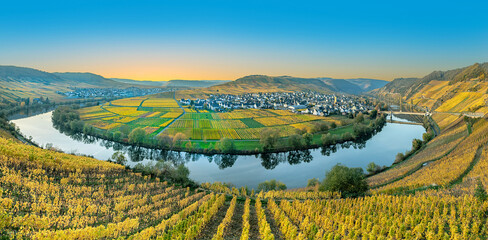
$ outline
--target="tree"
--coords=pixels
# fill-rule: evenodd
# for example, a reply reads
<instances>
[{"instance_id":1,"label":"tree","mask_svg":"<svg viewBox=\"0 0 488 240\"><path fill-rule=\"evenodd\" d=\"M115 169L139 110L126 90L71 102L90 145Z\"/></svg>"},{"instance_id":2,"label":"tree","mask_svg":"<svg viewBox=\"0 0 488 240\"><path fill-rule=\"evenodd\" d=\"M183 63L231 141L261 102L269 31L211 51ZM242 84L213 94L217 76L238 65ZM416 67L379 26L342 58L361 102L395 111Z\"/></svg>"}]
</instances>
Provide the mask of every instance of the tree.
<instances>
[{"instance_id":1,"label":"tree","mask_svg":"<svg viewBox=\"0 0 488 240\"><path fill-rule=\"evenodd\" d=\"M317 121L319 122L313 123L312 131L313 133L320 132L324 132L328 130L329 128L329 126L327 122L321 121Z\"/></svg>"},{"instance_id":2,"label":"tree","mask_svg":"<svg viewBox=\"0 0 488 240\"><path fill-rule=\"evenodd\" d=\"M340 192L344 196L359 196L364 194L368 189L368 185L364 177L363 170L362 168L349 168L343 165L337 164L331 170L326 173L325 178L321 184L319 190L324 191Z\"/></svg>"},{"instance_id":3,"label":"tree","mask_svg":"<svg viewBox=\"0 0 488 240\"><path fill-rule=\"evenodd\" d=\"M173 178L174 181L180 183L184 185L188 184L190 180L189 181L189 176L190 172L188 168L185 165L181 164L177 166Z\"/></svg>"},{"instance_id":4,"label":"tree","mask_svg":"<svg viewBox=\"0 0 488 240\"><path fill-rule=\"evenodd\" d=\"M130 126L126 124L123 124L123 125L119 127L119 131L125 135L123 136L128 136L130 133Z\"/></svg>"},{"instance_id":5,"label":"tree","mask_svg":"<svg viewBox=\"0 0 488 240\"><path fill-rule=\"evenodd\" d=\"M157 138L158 138L158 143L160 147L164 149L167 148L171 148L173 140L170 136L163 134L159 134Z\"/></svg>"},{"instance_id":6,"label":"tree","mask_svg":"<svg viewBox=\"0 0 488 240\"><path fill-rule=\"evenodd\" d=\"M320 182L318 178L311 178L313 179L309 179L307 183L307 187L313 187L319 184L320 184Z\"/></svg>"},{"instance_id":7,"label":"tree","mask_svg":"<svg viewBox=\"0 0 488 240\"><path fill-rule=\"evenodd\" d=\"M353 128L354 136L359 139L365 139L372 135L372 128L363 124L359 123L355 123L353 126Z\"/></svg>"},{"instance_id":8,"label":"tree","mask_svg":"<svg viewBox=\"0 0 488 240\"><path fill-rule=\"evenodd\" d=\"M142 143L145 137L146 133L144 129L140 128L136 128L132 130L128 136L128 139L129 143L138 145Z\"/></svg>"},{"instance_id":9,"label":"tree","mask_svg":"<svg viewBox=\"0 0 488 240\"><path fill-rule=\"evenodd\" d=\"M186 135L182 133L178 133L174 135L173 140L173 146L177 146L181 145L181 141L185 140L186 139Z\"/></svg>"},{"instance_id":10,"label":"tree","mask_svg":"<svg viewBox=\"0 0 488 240\"><path fill-rule=\"evenodd\" d=\"M394 163L398 163L404 161L405 157L406 156L402 153L398 153L396 156Z\"/></svg>"},{"instance_id":11,"label":"tree","mask_svg":"<svg viewBox=\"0 0 488 240\"><path fill-rule=\"evenodd\" d=\"M274 179L272 180L263 182L258 185L258 191L263 191L280 190L286 190L287 188L285 184L280 181Z\"/></svg>"},{"instance_id":12,"label":"tree","mask_svg":"<svg viewBox=\"0 0 488 240\"><path fill-rule=\"evenodd\" d=\"M288 144L292 147L296 149L298 149L302 147L302 136L297 134L293 134L288 137Z\"/></svg>"},{"instance_id":13,"label":"tree","mask_svg":"<svg viewBox=\"0 0 488 240\"><path fill-rule=\"evenodd\" d=\"M370 119L375 119L377 117L378 111L375 109L374 109L368 114L370 115Z\"/></svg>"},{"instance_id":14,"label":"tree","mask_svg":"<svg viewBox=\"0 0 488 240\"><path fill-rule=\"evenodd\" d=\"M120 141L122 137L122 133L119 131L115 131L113 135L113 140L116 141Z\"/></svg>"},{"instance_id":15,"label":"tree","mask_svg":"<svg viewBox=\"0 0 488 240\"><path fill-rule=\"evenodd\" d=\"M422 141L419 139L413 139L412 142L412 152L416 151L422 147Z\"/></svg>"},{"instance_id":16,"label":"tree","mask_svg":"<svg viewBox=\"0 0 488 240\"><path fill-rule=\"evenodd\" d=\"M127 160L123 153L119 151L116 152L112 154L114 155L111 156L111 160L117 163L118 164L125 165L127 162Z\"/></svg>"},{"instance_id":17,"label":"tree","mask_svg":"<svg viewBox=\"0 0 488 240\"><path fill-rule=\"evenodd\" d=\"M308 133L304 133L303 136L303 138L305 146L309 146L311 145L313 140L313 136L312 134L307 132Z\"/></svg>"},{"instance_id":18,"label":"tree","mask_svg":"<svg viewBox=\"0 0 488 240\"><path fill-rule=\"evenodd\" d=\"M232 153L235 149L235 145L233 140L231 139L226 138L222 138L219 142L219 146L221 151L224 153Z\"/></svg>"},{"instance_id":19,"label":"tree","mask_svg":"<svg viewBox=\"0 0 488 240\"><path fill-rule=\"evenodd\" d=\"M337 143L337 139L336 135L332 135L331 133L326 133L328 134L323 134L321 137L322 145L326 146L335 144Z\"/></svg>"},{"instance_id":20,"label":"tree","mask_svg":"<svg viewBox=\"0 0 488 240\"><path fill-rule=\"evenodd\" d=\"M192 150L192 146L193 146L191 142L191 141L192 140L188 141L187 142L185 145L186 150Z\"/></svg>"},{"instance_id":21,"label":"tree","mask_svg":"<svg viewBox=\"0 0 488 240\"><path fill-rule=\"evenodd\" d=\"M84 125L83 121L79 120L74 120L70 122L70 128L72 132L78 132L76 133L83 132Z\"/></svg>"},{"instance_id":22,"label":"tree","mask_svg":"<svg viewBox=\"0 0 488 240\"><path fill-rule=\"evenodd\" d=\"M359 113L355 118L355 122L357 123L361 123L364 122L364 115L361 113Z\"/></svg>"},{"instance_id":23,"label":"tree","mask_svg":"<svg viewBox=\"0 0 488 240\"><path fill-rule=\"evenodd\" d=\"M369 163L366 170L371 174L379 172L382 168L378 165L373 162Z\"/></svg>"},{"instance_id":24,"label":"tree","mask_svg":"<svg viewBox=\"0 0 488 240\"><path fill-rule=\"evenodd\" d=\"M427 131L429 132L424 133L422 136L424 142L426 143L433 139L434 135L432 131Z\"/></svg>"},{"instance_id":25,"label":"tree","mask_svg":"<svg viewBox=\"0 0 488 240\"><path fill-rule=\"evenodd\" d=\"M477 186L475 190L474 196L480 200L481 201L486 201L488 197L488 195L481 181L478 178Z\"/></svg>"},{"instance_id":26,"label":"tree","mask_svg":"<svg viewBox=\"0 0 488 240\"><path fill-rule=\"evenodd\" d=\"M279 131L276 129L269 128L265 128L265 129L261 131L261 135L260 142L263 148L263 150L270 150L274 148L275 148L279 138Z\"/></svg>"},{"instance_id":27,"label":"tree","mask_svg":"<svg viewBox=\"0 0 488 240\"><path fill-rule=\"evenodd\" d=\"M354 136L351 134L353 133L347 132L343 133L341 136L343 141L350 141L354 140Z\"/></svg>"}]
</instances>

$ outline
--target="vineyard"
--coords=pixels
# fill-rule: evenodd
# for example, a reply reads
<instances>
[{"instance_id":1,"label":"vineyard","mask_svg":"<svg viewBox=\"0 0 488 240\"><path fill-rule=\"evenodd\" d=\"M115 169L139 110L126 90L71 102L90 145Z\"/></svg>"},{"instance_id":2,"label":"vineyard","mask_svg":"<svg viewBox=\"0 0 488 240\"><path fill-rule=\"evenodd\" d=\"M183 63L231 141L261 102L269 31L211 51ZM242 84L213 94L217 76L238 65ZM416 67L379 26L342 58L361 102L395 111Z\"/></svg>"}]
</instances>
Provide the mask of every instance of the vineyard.
<instances>
[{"instance_id":1,"label":"vineyard","mask_svg":"<svg viewBox=\"0 0 488 240\"><path fill-rule=\"evenodd\" d=\"M451 128L446 130L439 136L430 141L424 149L407 160L395 165L389 170L373 176L368 179L370 186L375 187L387 183L414 171L428 163L437 160L453 150L468 134L465 123L457 121L459 122Z\"/></svg>"},{"instance_id":2,"label":"vineyard","mask_svg":"<svg viewBox=\"0 0 488 240\"><path fill-rule=\"evenodd\" d=\"M181 107L169 92L150 96L115 100L102 105L79 109L81 120L98 130L97 136L116 135L121 137L123 141L128 141L128 136L135 128L142 128L146 134L146 142L156 142L159 136L167 136L174 139L177 134L181 141L180 148L187 149L187 143L191 142L197 149L212 148L208 141L218 141L222 139L243 140L254 142L253 144L236 144L242 150L254 150L260 147L259 143L263 130L270 129L278 132L279 137L284 138L297 134L320 132L323 126L342 126L351 124L353 120L342 116L322 117L311 115L297 114L284 110L262 109L238 109L227 112L216 112L205 110L198 110L187 107ZM317 135L313 143L317 145L321 137ZM345 131L352 131L352 128L344 128L341 134Z\"/></svg>"},{"instance_id":3,"label":"vineyard","mask_svg":"<svg viewBox=\"0 0 488 240\"><path fill-rule=\"evenodd\" d=\"M412 196L375 195L353 199L341 199L339 194L325 192L275 191L255 193L224 187L220 184L201 184L205 188L195 190L174 186L160 180L126 170L123 166L98 160L45 150L17 143L0 137L0 169L1 173L0 192L0 220L1 234L8 238L61 239L96 239L117 238L140 239L354 239L413 239L481 239L486 238L488 231L486 227L487 216L481 213L488 211L488 205L469 195L459 197L435 194L429 191ZM472 174L486 174L486 161Z\"/></svg>"},{"instance_id":4,"label":"vineyard","mask_svg":"<svg viewBox=\"0 0 488 240\"><path fill-rule=\"evenodd\" d=\"M487 220L488 203L474 196L477 179L486 186L488 182L488 121L484 118L472 121L459 118L443 126L441 133L408 159L393 166L388 170L372 176L368 180L371 190L366 196L354 198L343 198L339 192L318 191L318 187L304 190L289 190L258 192L244 188L229 187L220 183L203 183L197 188L187 188L174 185L151 176L133 172L118 164L28 146L12 140L0 138L0 234L6 238L31 239L105 239L109 238L140 239L486 239L488 235ZM276 114L281 112L253 110L249 112L234 111L236 119L219 118L221 113L187 113L177 120L146 111L137 117L133 111L127 115L102 117L115 121L134 118L130 123L143 126L147 134L151 134L169 121L179 124L188 130L184 133L218 138L222 132L217 127L231 127L229 133L239 137L238 126L251 124L252 120L264 126L270 122L268 114ZM102 115L99 110L110 105L79 110L91 117ZM286 115L283 111L280 120L306 119L301 115ZM389 195L406 190L419 190L410 194ZM178 128L169 127L164 130L179 133ZM307 126L308 122L293 123ZM255 113L256 117L246 117Z\"/></svg>"}]
</instances>

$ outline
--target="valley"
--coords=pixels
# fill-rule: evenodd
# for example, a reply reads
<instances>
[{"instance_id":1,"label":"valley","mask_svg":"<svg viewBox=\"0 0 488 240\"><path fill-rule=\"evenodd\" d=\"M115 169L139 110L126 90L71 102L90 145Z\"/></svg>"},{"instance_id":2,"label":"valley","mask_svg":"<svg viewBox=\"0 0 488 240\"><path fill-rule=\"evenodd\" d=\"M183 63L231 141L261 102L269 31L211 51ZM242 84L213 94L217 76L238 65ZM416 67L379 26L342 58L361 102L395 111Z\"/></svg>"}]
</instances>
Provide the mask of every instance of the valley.
<instances>
[{"instance_id":1,"label":"valley","mask_svg":"<svg viewBox=\"0 0 488 240\"><path fill-rule=\"evenodd\" d=\"M176 99L179 94L187 94L188 90L112 100L88 107L61 106L55 109L66 115L53 116L54 125L58 124L58 130L49 125L53 134L41 133L42 126L30 131L33 142L51 134L40 142L44 149L20 143L7 131L0 137L3 234L10 237L43 239L62 238L113 238L146 239L150 238L229 239L312 239L337 238L358 239L367 237L406 238L484 237L488 235L483 225L487 218L479 213L487 210L479 192L488 184L485 162L488 139L485 98L488 87L482 74L474 78L470 71L477 66L456 71L471 77L461 78L454 74L443 74L451 77L419 84L407 81L401 92L391 92L391 85L399 85L397 80L373 91L373 96L400 109L390 110L387 105L374 104L376 109L358 113L320 116L281 109L253 108L243 109L211 110L212 100L202 109ZM262 145L263 136L257 132L272 133L275 128L281 143L291 144L297 133L303 142L307 133L312 136L311 142L323 148L272 154L273 149L262 149L260 157L228 154L205 156L174 151L222 149L228 144L235 150L248 150ZM345 167L367 169L368 175L361 174L370 190L356 197L347 191L342 192L323 190L324 182L305 187L305 181L317 178L337 167L336 162ZM347 136L357 139L357 125L372 126L376 121L390 119L382 113L393 113L423 122L424 126L390 123L380 129L363 146L340 140ZM36 123L53 124L48 113L16 120L22 133L30 133L27 129ZM63 153L71 147L82 149L82 144L92 144L77 154L88 153L95 146L105 146L91 153L103 161L89 157ZM275 184L296 188L291 190L264 190L262 183L272 184L271 177ZM124 168L114 157L119 151L129 160ZM328 126L321 131L311 132L319 123ZM23 189L28 187L32 197L23 197ZM57 144L48 144L58 133L60 138ZM256 92L257 96L268 96L263 92ZM334 136L334 143L325 136ZM393 121L407 121L395 117ZM370 169L371 162L378 166ZM152 148L145 148L152 141Z\"/></svg>"}]
</instances>

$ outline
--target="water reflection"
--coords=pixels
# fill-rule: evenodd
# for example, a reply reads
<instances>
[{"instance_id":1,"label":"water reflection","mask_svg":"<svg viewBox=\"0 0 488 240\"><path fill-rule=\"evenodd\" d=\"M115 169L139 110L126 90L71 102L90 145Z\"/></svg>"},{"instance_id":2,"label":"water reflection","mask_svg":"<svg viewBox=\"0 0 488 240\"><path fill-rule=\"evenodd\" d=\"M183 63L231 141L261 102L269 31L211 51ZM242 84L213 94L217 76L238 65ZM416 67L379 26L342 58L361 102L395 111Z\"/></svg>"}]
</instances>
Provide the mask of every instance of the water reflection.
<instances>
[{"instance_id":1,"label":"water reflection","mask_svg":"<svg viewBox=\"0 0 488 240\"><path fill-rule=\"evenodd\" d=\"M238 159L239 155L225 154L221 154L207 155L195 153L181 152L168 150L154 149L130 145L119 143L83 134L78 133L67 135L74 140L82 142L86 144L91 144L98 143L98 145L107 149L111 149L122 152L127 156L131 163L139 163L145 160L161 161L170 162L174 164L184 164L201 160L202 158L206 158L209 163L213 163L217 165L220 170L232 167ZM314 160L310 149L304 150L296 150L287 152L275 153L265 153L254 155L261 160L261 164L265 169L270 170L274 169L280 164L296 165L302 163L308 163ZM363 149L366 145L366 141L350 142L321 147L320 152L322 156L329 156L341 149L347 149L351 148L358 149Z\"/></svg>"},{"instance_id":2,"label":"water reflection","mask_svg":"<svg viewBox=\"0 0 488 240\"><path fill-rule=\"evenodd\" d=\"M50 143L55 147L66 152L76 152L91 155L100 160L107 160L114 152L119 151L124 152L130 166L134 166L139 163L146 164L152 161L163 161L178 164L185 164L190 170L190 178L198 182L211 182L215 181L230 182L239 187L246 186L256 188L259 183L266 180L275 179L282 181L290 188L295 187L303 187L310 178L323 178L325 172L338 163L351 167L360 167L365 168L372 161L379 165L390 165L398 152L404 152L410 149L412 139L421 137L424 132L423 126L399 124L388 124L373 137L365 142L349 142L316 149L294 151L283 153L273 153L253 155L208 155L143 148L100 139L80 134L69 136L61 133L52 126L51 117L52 112L13 121L26 136L32 136L34 141L44 146Z\"/></svg>"}]
</instances>

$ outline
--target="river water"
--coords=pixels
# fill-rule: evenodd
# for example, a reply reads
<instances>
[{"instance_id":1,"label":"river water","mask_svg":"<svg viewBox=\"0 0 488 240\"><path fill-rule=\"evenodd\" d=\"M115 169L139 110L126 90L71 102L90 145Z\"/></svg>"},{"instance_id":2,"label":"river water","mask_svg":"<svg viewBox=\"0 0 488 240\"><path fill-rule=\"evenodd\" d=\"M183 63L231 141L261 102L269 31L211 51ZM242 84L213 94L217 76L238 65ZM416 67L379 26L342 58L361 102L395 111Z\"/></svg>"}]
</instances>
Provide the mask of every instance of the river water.
<instances>
[{"instance_id":1,"label":"river water","mask_svg":"<svg viewBox=\"0 0 488 240\"><path fill-rule=\"evenodd\" d=\"M42 146L49 144L68 153L81 153L92 156L101 160L107 160L115 151L122 150L129 159L128 165L133 166L138 163L146 163L157 160L164 160L179 163L183 163L190 169L190 178L198 182L230 182L238 187L245 186L256 188L259 183L268 180L274 179L284 182L288 188L305 187L308 179L315 178L323 179L325 172L338 163L351 167L360 167L365 169L370 162L388 166L392 164L397 153L408 151L411 147L411 143L414 138L421 138L425 131L423 126L393 123L389 123L378 133L364 143L360 144L345 144L330 148L261 155L239 155L235 156L223 155L204 156L204 155L153 150L149 149L131 147L95 138L71 137L60 132L54 128L51 119L52 111L36 115L21 117L17 116L12 121L26 137L31 136L33 141ZM394 117L393 120L402 120Z\"/></svg>"}]
</instances>

